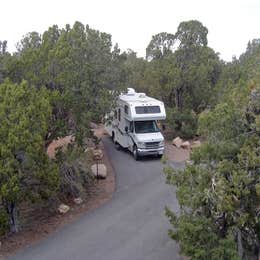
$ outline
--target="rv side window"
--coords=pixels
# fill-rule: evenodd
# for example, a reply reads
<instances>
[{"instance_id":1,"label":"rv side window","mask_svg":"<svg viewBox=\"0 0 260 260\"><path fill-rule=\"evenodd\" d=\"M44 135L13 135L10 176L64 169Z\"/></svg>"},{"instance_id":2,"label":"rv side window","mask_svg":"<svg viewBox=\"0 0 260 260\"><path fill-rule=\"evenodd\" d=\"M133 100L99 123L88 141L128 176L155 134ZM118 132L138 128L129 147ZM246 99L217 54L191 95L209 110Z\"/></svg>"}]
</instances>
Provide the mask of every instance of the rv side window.
<instances>
[{"instance_id":1,"label":"rv side window","mask_svg":"<svg viewBox=\"0 0 260 260\"><path fill-rule=\"evenodd\" d=\"M158 106L138 106L136 107L135 108L136 114L154 114L162 112L160 111L160 107Z\"/></svg>"},{"instance_id":2,"label":"rv side window","mask_svg":"<svg viewBox=\"0 0 260 260\"><path fill-rule=\"evenodd\" d=\"M133 133L133 121L131 121L130 124L130 132Z\"/></svg>"},{"instance_id":3,"label":"rv side window","mask_svg":"<svg viewBox=\"0 0 260 260\"><path fill-rule=\"evenodd\" d=\"M114 113L114 118L117 119L117 110L115 110Z\"/></svg>"},{"instance_id":4,"label":"rv side window","mask_svg":"<svg viewBox=\"0 0 260 260\"><path fill-rule=\"evenodd\" d=\"M121 109L119 107L118 112L118 120L121 121Z\"/></svg>"},{"instance_id":5,"label":"rv side window","mask_svg":"<svg viewBox=\"0 0 260 260\"><path fill-rule=\"evenodd\" d=\"M125 104L124 109L125 114L128 114L128 111L129 109L127 105L126 106Z\"/></svg>"}]
</instances>

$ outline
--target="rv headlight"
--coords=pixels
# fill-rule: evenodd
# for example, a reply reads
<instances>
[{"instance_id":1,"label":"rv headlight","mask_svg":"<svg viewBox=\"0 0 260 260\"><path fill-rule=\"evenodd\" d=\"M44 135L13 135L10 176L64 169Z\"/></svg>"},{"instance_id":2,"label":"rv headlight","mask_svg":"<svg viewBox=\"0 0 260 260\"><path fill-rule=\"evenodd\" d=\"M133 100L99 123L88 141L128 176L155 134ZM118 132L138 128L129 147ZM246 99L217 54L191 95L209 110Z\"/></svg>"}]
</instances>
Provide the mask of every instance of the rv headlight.
<instances>
[{"instance_id":1,"label":"rv headlight","mask_svg":"<svg viewBox=\"0 0 260 260\"><path fill-rule=\"evenodd\" d=\"M160 140L159 146L164 146L165 142L164 144L164 140L162 140L161 142Z\"/></svg>"},{"instance_id":2,"label":"rv headlight","mask_svg":"<svg viewBox=\"0 0 260 260\"><path fill-rule=\"evenodd\" d=\"M138 147L142 148L145 147L145 143L143 142L137 142Z\"/></svg>"}]
</instances>

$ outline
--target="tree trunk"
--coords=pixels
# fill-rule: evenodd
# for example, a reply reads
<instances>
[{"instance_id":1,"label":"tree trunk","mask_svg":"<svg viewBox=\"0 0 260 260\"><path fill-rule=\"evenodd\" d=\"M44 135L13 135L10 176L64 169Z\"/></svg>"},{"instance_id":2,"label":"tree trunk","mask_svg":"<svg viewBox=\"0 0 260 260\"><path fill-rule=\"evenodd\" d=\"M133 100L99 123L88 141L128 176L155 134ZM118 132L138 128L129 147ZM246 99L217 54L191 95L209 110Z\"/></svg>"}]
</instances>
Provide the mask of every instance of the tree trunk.
<instances>
[{"instance_id":1,"label":"tree trunk","mask_svg":"<svg viewBox=\"0 0 260 260\"><path fill-rule=\"evenodd\" d=\"M238 254L241 259L243 259L244 252L242 243L242 239L241 232L238 228L237 235L237 244Z\"/></svg>"},{"instance_id":2,"label":"tree trunk","mask_svg":"<svg viewBox=\"0 0 260 260\"><path fill-rule=\"evenodd\" d=\"M12 203L7 203L6 209L8 214L9 220L10 230L12 233L16 233L20 230L19 229L17 214L17 210L14 202L10 202Z\"/></svg>"},{"instance_id":3,"label":"tree trunk","mask_svg":"<svg viewBox=\"0 0 260 260\"><path fill-rule=\"evenodd\" d=\"M182 111L182 92L181 88L176 88L175 93L175 103L177 110Z\"/></svg>"}]
</instances>

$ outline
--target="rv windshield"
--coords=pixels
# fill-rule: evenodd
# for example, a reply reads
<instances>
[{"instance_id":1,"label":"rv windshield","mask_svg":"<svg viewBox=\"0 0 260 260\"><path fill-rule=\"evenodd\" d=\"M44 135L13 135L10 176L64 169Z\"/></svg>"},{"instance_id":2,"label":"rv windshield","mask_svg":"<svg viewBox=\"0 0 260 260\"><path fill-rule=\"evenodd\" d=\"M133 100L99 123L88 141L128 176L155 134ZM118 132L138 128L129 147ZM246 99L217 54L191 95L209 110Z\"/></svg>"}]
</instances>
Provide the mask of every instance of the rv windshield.
<instances>
[{"instance_id":1,"label":"rv windshield","mask_svg":"<svg viewBox=\"0 0 260 260\"><path fill-rule=\"evenodd\" d=\"M135 133L139 134L144 133L153 133L158 132L160 131L155 121L136 121L134 122L135 128Z\"/></svg>"}]
</instances>

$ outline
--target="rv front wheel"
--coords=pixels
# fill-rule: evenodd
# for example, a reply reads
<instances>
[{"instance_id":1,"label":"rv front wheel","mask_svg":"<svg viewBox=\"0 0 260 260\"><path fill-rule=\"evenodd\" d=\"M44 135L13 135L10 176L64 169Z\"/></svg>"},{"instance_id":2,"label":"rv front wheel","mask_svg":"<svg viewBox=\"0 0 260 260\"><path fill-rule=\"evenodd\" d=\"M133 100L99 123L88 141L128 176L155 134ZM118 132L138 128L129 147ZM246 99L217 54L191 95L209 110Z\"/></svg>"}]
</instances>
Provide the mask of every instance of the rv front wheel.
<instances>
[{"instance_id":1,"label":"rv front wheel","mask_svg":"<svg viewBox=\"0 0 260 260\"><path fill-rule=\"evenodd\" d=\"M139 158L137 147L138 146L134 145L133 150L133 155L135 160L137 161Z\"/></svg>"},{"instance_id":2,"label":"rv front wheel","mask_svg":"<svg viewBox=\"0 0 260 260\"><path fill-rule=\"evenodd\" d=\"M113 131L112 136L112 140L115 146L116 150L120 150L120 148L121 148L119 143L115 140L115 135Z\"/></svg>"},{"instance_id":3,"label":"rv front wheel","mask_svg":"<svg viewBox=\"0 0 260 260\"><path fill-rule=\"evenodd\" d=\"M112 138L113 144L115 140L115 136L113 131L112 134Z\"/></svg>"},{"instance_id":4,"label":"rv front wheel","mask_svg":"<svg viewBox=\"0 0 260 260\"><path fill-rule=\"evenodd\" d=\"M119 143L115 141L115 144L114 142L116 150L120 150L121 147Z\"/></svg>"},{"instance_id":5,"label":"rv front wheel","mask_svg":"<svg viewBox=\"0 0 260 260\"><path fill-rule=\"evenodd\" d=\"M163 154L158 154L157 156L160 160L162 158Z\"/></svg>"}]
</instances>

